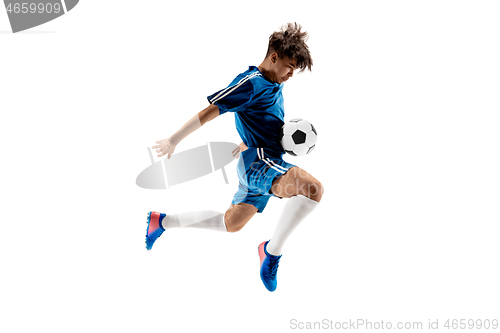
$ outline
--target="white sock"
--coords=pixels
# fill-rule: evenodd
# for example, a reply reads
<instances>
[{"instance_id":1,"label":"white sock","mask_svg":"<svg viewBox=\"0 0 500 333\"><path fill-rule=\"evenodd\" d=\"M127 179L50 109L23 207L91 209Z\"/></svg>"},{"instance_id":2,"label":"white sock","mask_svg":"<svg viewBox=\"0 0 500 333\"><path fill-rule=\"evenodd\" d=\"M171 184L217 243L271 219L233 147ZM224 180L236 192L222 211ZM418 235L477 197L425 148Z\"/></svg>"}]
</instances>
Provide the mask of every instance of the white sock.
<instances>
[{"instance_id":1,"label":"white sock","mask_svg":"<svg viewBox=\"0 0 500 333\"><path fill-rule=\"evenodd\" d=\"M177 227L183 227L200 228L212 230L221 231L227 232L226 226L224 220L224 213L214 211L204 210L171 215L167 215L162 221L162 225L165 229Z\"/></svg>"},{"instance_id":2,"label":"white sock","mask_svg":"<svg viewBox=\"0 0 500 333\"><path fill-rule=\"evenodd\" d=\"M319 203L303 195L298 195L290 198L284 208L275 230L273 236L267 245L267 252L275 256L281 255L282 247L289 236L306 216L316 208Z\"/></svg>"}]
</instances>

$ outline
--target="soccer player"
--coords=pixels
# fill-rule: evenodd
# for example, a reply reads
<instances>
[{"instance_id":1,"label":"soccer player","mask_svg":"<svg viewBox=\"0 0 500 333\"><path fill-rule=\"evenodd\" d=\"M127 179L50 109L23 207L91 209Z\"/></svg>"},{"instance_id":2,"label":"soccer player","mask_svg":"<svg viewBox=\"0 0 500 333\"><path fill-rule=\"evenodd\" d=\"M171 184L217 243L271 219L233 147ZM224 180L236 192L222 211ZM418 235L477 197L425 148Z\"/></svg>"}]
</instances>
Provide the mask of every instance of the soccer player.
<instances>
[{"instance_id":1,"label":"soccer player","mask_svg":"<svg viewBox=\"0 0 500 333\"><path fill-rule=\"evenodd\" d=\"M285 241L304 218L316 208L322 197L324 189L321 183L307 172L292 164L286 162L281 158L285 153L279 141L279 132L284 123L284 105L282 91L285 82L292 78L295 71L311 70L313 62L306 42L308 37L307 32L301 32L301 25L289 23L270 36L267 53L262 63L258 67L250 66L248 70L240 74L225 88L207 97L210 105L193 117L173 135L166 139L157 141L153 147L160 157L172 155L178 143L191 133L213 119L228 112L234 113L237 130L243 142L233 151L233 155L239 158L237 169L240 184L229 208L225 213L213 211L199 211L168 215L156 212L148 212L148 224L146 238L146 247L149 251L158 237L166 230L177 227L188 227L201 228L226 232L240 231L257 212L262 213L271 197L288 198L271 240L262 242L258 247L261 266L261 278L268 291L275 291L277 284L276 274Z\"/></svg>"}]
</instances>

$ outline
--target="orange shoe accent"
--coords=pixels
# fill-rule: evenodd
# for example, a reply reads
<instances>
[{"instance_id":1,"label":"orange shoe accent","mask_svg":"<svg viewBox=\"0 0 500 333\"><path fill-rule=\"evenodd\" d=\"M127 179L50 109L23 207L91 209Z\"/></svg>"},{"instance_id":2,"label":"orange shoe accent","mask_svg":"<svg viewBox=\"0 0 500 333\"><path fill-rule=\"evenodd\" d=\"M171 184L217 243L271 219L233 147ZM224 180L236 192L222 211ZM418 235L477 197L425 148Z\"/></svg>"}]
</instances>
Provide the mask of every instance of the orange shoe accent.
<instances>
[{"instance_id":1,"label":"orange shoe accent","mask_svg":"<svg viewBox=\"0 0 500 333\"><path fill-rule=\"evenodd\" d=\"M261 243L258 248L260 260L260 265L261 267L264 260L266 257L265 250L264 252L264 247L267 241L265 241Z\"/></svg>"},{"instance_id":2,"label":"orange shoe accent","mask_svg":"<svg viewBox=\"0 0 500 333\"><path fill-rule=\"evenodd\" d=\"M160 213L158 212L151 212L150 222L149 224L148 231L148 235L149 235L154 232L160 227L159 225Z\"/></svg>"}]
</instances>

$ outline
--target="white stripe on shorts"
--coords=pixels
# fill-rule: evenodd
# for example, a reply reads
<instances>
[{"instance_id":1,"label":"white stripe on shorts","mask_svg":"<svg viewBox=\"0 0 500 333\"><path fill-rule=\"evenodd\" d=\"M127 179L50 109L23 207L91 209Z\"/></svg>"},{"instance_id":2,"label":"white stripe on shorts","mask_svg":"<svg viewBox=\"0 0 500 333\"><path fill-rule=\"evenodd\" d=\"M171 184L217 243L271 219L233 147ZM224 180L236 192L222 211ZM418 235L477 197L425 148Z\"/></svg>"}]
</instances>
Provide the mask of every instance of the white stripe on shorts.
<instances>
[{"instance_id":1,"label":"white stripe on shorts","mask_svg":"<svg viewBox=\"0 0 500 333\"><path fill-rule=\"evenodd\" d=\"M264 149L262 148L257 148L257 152L259 159L260 160L264 159L265 155L264 153Z\"/></svg>"},{"instance_id":2,"label":"white stripe on shorts","mask_svg":"<svg viewBox=\"0 0 500 333\"><path fill-rule=\"evenodd\" d=\"M277 164L269 159L268 157L266 160L273 164L275 166L281 169L285 172L289 169L287 169L285 168L278 164Z\"/></svg>"},{"instance_id":3,"label":"white stripe on shorts","mask_svg":"<svg viewBox=\"0 0 500 333\"><path fill-rule=\"evenodd\" d=\"M283 174L287 171L289 170L285 168L274 162L268 158L265 158L264 149L262 148L257 148L257 153L260 160L262 160L268 165L275 170Z\"/></svg>"},{"instance_id":4,"label":"white stripe on shorts","mask_svg":"<svg viewBox=\"0 0 500 333\"><path fill-rule=\"evenodd\" d=\"M264 159L262 160L272 168L277 171L283 174L286 172L284 171L283 171L277 168L270 163L271 162Z\"/></svg>"}]
</instances>

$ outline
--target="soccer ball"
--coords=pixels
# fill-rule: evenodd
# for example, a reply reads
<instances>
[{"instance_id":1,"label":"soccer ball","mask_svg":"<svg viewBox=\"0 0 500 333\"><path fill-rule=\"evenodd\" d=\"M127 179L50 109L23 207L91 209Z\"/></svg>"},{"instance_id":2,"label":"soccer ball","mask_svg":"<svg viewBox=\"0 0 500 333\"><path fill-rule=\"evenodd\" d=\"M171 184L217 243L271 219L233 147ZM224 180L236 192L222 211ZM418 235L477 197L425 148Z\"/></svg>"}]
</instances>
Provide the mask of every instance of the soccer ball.
<instances>
[{"instance_id":1,"label":"soccer ball","mask_svg":"<svg viewBox=\"0 0 500 333\"><path fill-rule=\"evenodd\" d=\"M308 154L314 149L317 139L317 133L313 125L307 121L302 119L297 118L291 120L283 125L280 135L280 141L283 148L286 152L294 156L302 156Z\"/></svg>"}]
</instances>

